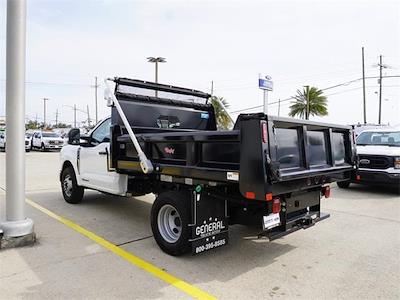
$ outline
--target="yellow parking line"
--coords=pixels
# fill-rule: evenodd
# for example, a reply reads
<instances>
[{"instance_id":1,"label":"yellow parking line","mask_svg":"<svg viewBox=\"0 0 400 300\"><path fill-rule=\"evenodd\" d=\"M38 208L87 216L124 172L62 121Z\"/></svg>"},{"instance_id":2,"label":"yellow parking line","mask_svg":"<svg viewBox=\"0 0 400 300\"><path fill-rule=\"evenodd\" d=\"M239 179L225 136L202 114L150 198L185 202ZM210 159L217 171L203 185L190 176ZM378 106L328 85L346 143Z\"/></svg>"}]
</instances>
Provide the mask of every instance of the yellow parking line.
<instances>
[{"instance_id":1,"label":"yellow parking line","mask_svg":"<svg viewBox=\"0 0 400 300\"><path fill-rule=\"evenodd\" d=\"M27 203L49 216L62 223L90 239L117 255L128 261L132 264L146 271L156 277L174 286L189 295L197 299L216 299L215 297L184 281L162 270L150 263L128 252L106 240L92 232L69 220L52 212L33 201L29 199L25 199Z\"/></svg>"}]
</instances>

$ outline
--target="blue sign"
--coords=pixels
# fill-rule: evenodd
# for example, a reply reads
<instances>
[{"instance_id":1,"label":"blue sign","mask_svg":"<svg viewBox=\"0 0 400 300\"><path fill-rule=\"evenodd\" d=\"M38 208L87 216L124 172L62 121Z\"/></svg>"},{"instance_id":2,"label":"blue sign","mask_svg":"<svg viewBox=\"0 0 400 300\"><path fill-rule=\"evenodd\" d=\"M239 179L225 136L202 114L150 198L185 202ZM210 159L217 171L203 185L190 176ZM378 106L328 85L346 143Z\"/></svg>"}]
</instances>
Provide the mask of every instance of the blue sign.
<instances>
[{"instance_id":1,"label":"blue sign","mask_svg":"<svg viewBox=\"0 0 400 300\"><path fill-rule=\"evenodd\" d=\"M273 83L270 76L266 76L262 78L259 78L259 88L264 90L271 91L273 90Z\"/></svg>"}]
</instances>

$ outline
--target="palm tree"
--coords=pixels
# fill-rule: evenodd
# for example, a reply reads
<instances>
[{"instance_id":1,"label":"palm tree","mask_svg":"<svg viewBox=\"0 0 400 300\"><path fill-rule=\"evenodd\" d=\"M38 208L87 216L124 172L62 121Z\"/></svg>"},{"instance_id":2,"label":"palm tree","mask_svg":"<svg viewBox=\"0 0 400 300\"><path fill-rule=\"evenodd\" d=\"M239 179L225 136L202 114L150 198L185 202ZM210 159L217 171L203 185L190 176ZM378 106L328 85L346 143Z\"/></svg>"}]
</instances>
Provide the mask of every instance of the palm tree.
<instances>
[{"instance_id":1,"label":"palm tree","mask_svg":"<svg viewBox=\"0 0 400 300\"><path fill-rule=\"evenodd\" d=\"M213 96L210 98L211 104L212 104L214 108L217 125L218 130L225 130L229 129L231 124L231 120L229 116L225 110L223 108L220 103L221 102L227 109L229 106L229 102L228 104L227 100L222 97Z\"/></svg>"},{"instance_id":2,"label":"palm tree","mask_svg":"<svg viewBox=\"0 0 400 300\"><path fill-rule=\"evenodd\" d=\"M308 90L308 96L307 93L307 88L304 88L303 91L297 89L297 94L293 97L295 100L290 107L289 116L293 117L298 116L302 119L309 119L309 116L324 116L328 115L327 104L327 97L323 95L323 91L315 87L310 87ZM309 100L309 114L308 118L307 117L307 97Z\"/></svg>"}]
</instances>

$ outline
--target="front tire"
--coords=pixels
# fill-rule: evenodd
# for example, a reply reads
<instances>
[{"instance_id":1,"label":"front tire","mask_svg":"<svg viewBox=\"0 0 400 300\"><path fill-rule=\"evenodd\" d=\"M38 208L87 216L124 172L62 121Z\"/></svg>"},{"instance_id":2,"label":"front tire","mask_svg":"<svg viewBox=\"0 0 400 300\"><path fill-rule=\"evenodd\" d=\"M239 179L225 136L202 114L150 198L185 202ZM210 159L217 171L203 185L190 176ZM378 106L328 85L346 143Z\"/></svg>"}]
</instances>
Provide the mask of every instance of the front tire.
<instances>
[{"instance_id":1,"label":"front tire","mask_svg":"<svg viewBox=\"0 0 400 300\"><path fill-rule=\"evenodd\" d=\"M84 193L84 189L83 187L78 185L77 183L76 176L74 170L72 166L70 166L63 169L61 177L61 186L62 192L64 199L67 203L74 204L81 202Z\"/></svg>"},{"instance_id":2,"label":"front tire","mask_svg":"<svg viewBox=\"0 0 400 300\"><path fill-rule=\"evenodd\" d=\"M173 256L180 256L190 251L189 232L189 226L191 213L190 210L190 193L182 192L166 192L159 195L156 199L152 207L151 214L151 225L153 234L156 241L160 248L166 253Z\"/></svg>"},{"instance_id":3,"label":"front tire","mask_svg":"<svg viewBox=\"0 0 400 300\"><path fill-rule=\"evenodd\" d=\"M341 182L337 182L338 187L344 189L345 189L349 188L350 184L350 181L339 181Z\"/></svg>"},{"instance_id":4,"label":"front tire","mask_svg":"<svg viewBox=\"0 0 400 300\"><path fill-rule=\"evenodd\" d=\"M44 152L46 151L46 148L43 142L41 145L41 151Z\"/></svg>"}]
</instances>

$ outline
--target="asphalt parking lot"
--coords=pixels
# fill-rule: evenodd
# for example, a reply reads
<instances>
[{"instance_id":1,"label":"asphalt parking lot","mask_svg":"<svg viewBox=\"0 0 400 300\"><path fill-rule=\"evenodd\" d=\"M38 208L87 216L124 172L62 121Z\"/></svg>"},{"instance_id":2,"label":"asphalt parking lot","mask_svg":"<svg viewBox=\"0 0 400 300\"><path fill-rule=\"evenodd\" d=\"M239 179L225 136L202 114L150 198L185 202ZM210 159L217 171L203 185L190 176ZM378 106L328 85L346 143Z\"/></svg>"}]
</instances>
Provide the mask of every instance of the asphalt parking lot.
<instances>
[{"instance_id":1,"label":"asphalt parking lot","mask_svg":"<svg viewBox=\"0 0 400 300\"><path fill-rule=\"evenodd\" d=\"M273 242L255 238L254 230L241 226L231 226L229 245L196 256L172 257L165 254L159 249L152 237L149 217L152 200L152 195L136 198L114 197L91 191L86 192L84 201L78 205L71 205L64 202L60 191L58 179L58 153L31 152L26 154L26 188L27 198L54 213L68 219L126 251L146 261L209 295L223 299L263 299L268 298L291 299L400 299L400 196L394 191L384 188L353 186L348 190L332 189L332 198L323 200L322 210L331 214L330 218L309 229L300 231ZM38 240L34 246L0 251L0 299L27 298L39 299L70 298L102 299L119 298L152 299L158 298L173 299L190 298L186 292L131 263L57 220L28 204L27 215L33 219ZM5 188L5 153L0 153L0 188ZM0 212L4 218L5 192L0 189Z\"/></svg>"}]
</instances>

